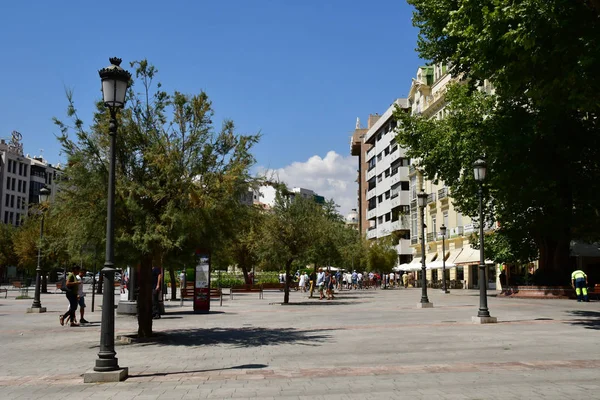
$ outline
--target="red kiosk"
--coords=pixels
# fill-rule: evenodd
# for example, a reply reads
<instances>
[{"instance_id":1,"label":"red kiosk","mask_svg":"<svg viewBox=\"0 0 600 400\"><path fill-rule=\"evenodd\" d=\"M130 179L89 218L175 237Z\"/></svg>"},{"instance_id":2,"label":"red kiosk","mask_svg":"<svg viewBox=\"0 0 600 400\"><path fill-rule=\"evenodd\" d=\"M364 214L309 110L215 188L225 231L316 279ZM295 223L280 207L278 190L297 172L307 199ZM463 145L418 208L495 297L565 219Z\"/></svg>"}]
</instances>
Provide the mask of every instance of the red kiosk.
<instances>
[{"instance_id":1,"label":"red kiosk","mask_svg":"<svg viewBox=\"0 0 600 400\"><path fill-rule=\"evenodd\" d=\"M194 298L193 307L194 313L209 313L210 309L210 257L208 252L200 250L196 250L197 264L195 268L194 287Z\"/></svg>"}]
</instances>

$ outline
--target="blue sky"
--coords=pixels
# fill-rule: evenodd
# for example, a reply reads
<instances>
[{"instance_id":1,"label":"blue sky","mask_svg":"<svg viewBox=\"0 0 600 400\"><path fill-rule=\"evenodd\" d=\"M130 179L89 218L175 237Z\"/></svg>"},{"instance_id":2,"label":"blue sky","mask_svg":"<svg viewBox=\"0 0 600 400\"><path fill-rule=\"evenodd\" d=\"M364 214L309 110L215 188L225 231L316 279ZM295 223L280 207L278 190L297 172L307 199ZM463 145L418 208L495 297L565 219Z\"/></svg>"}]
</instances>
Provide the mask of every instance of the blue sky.
<instances>
[{"instance_id":1,"label":"blue sky","mask_svg":"<svg viewBox=\"0 0 600 400\"><path fill-rule=\"evenodd\" d=\"M349 138L358 116L364 123L369 113L382 112L398 97L406 96L420 61L415 51L417 31L411 24L411 7L403 1L282 0L220 1L125 1L119 2L47 1L5 2L0 13L0 33L3 61L0 65L0 137L8 138L13 130L21 131L26 154L42 155L52 163L63 161L55 135L59 132L52 122L53 115L65 119L65 88L73 89L80 116L85 122L91 121L94 101L101 97L98 69L108 65L108 57L117 56L127 62L146 58L156 66L165 89L191 93L205 90L213 101L217 127L224 118L233 118L240 133L262 132L263 138L254 151L258 168L274 169L293 186L303 185L331 198L335 192L342 212L348 212L356 192L356 160L349 156ZM331 183L337 179L344 180L344 195ZM331 177L323 175L323 170L331 170ZM338 164L344 171L336 175Z\"/></svg>"}]
</instances>

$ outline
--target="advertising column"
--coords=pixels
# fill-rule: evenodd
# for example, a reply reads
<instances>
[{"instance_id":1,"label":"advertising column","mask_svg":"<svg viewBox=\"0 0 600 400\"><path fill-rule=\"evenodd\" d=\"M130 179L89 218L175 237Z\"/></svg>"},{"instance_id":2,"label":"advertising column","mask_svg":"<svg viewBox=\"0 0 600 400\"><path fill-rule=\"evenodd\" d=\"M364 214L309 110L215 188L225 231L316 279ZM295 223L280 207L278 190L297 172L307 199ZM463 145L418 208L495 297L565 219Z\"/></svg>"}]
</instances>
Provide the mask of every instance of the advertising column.
<instances>
[{"instance_id":1,"label":"advertising column","mask_svg":"<svg viewBox=\"0 0 600 400\"><path fill-rule=\"evenodd\" d=\"M210 309L210 259L208 253L200 252L197 255L198 262L195 269L194 303L194 313L208 313Z\"/></svg>"}]
</instances>

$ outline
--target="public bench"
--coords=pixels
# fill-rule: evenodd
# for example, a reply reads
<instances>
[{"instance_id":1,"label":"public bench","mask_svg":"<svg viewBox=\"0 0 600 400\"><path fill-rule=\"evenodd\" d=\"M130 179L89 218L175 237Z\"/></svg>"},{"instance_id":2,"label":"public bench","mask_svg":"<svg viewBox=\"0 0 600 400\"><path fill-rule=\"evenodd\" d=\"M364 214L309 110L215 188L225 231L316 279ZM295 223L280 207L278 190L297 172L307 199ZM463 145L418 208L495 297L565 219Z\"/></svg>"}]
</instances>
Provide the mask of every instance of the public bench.
<instances>
[{"instance_id":1,"label":"public bench","mask_svg":"<svg viewBox=\"0 0 600 400\"><path fill-rule=\"evenodd\" d=\"M268 291L284 291L285 287L285 283L262 283L261 285L263 292ZM298 282L290 282L289 285L289 289L297 291L299 288Z\"/></svg>"},{"instance_id":2,"label":"public bench","mask_svg":"<svg viewBox=\"0 0 600 400\"><path fill-rule=\"evenodd\" d=\"M589 288L592 290L588 290L588 297L590 298L594 298L600 300L600 284L594 284L596 285L592 288Z\"/></svg>"},{"instance_id":3,"label":"public bench","mask_svg":"<svg viewBox=\"0 0 600 400\"><path fill-rule=\"evenodd\" d=\"M14 281L12 282L13 288L22 289L23 287L23 285L21 281Z\"/></svg>"},{"instance_id":4,"label":"public bench","mask_svg":"<svg viewBox=\"0 0 600 400\"><path fill-rule=\"evenodd\" d=\"M194 296L194 288L193 284L191 285L186 285L186 287L185 288L181 288L181 296L182 300L185 298L193 298ZM218 298L220 302L220 306L222 306L223 293L221 288L211 288L209 294L209 298Z\"/></svg>"},{"instance_id":5,"label":"public bench","mask_svg":"<svg viewBox=\"0 0 600 400\"><path fill-rule=\"evenodd\" d=\"M233 299L233 294L236 293L247 293L258 292L259 294L259 299L263 299L263 289L261 285L253 284L245 284L243 285L235 285L230 288L230 299Z\"/></svg>"},{"instance_id":6,"label":"public bench","mask_svg":"<svg viewBox=\"0 0 600 400\"><path fill-rule=\"evenodd\" d=\"M5 294L5 299L7 298L7 294L8 290L5 288L0 288L0 293L4 292Z\"/></svg>"}]
</instances>

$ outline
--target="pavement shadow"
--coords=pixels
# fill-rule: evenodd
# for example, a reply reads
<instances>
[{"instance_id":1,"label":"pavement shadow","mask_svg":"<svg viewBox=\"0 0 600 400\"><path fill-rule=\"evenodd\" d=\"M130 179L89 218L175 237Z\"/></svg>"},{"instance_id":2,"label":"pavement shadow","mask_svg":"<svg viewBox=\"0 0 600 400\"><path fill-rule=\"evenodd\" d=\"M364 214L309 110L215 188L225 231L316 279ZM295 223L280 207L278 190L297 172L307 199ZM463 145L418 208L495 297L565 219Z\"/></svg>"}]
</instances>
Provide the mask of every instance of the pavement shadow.
<instances>
[{"instance_id":1,"label":"pavement shadow","mask_svg":"<svg viewBox=\"0 0 600 400\"><path fill-rule=\"evenodd\" d=\"M195 370L191 370L168 372L159 372L155 373L143 374L129 375L128 380L129 381L135 380L135 378L147 377L164 376L183 374L199 373L208 372L218 371L233 370L237 369L241 370L246 369L261 369L266 368L269 366L265 364L246 364L230 367L209 369Z\"/></svg>"},{"instance_id":2,"label":"pavement shadow","mask_svg":"<svg viewBox=\"0 0 600 400\"><path fill-rule=\"evenodd\" d=\"M600 330L600 312L596 311L577 310L567 311L572 316L581 318L568 322L569 324L578 326L582 326L588 329Z\"/></svg>"},{"instance_id":3,"label":"pavement shadow","mask_svg":"<svg viewBox=\"0 0 600 400\"><path fill-rule=\"evenodd\" d=\"M242 328L199 328L177 329L155 333L153 337L137 341L133 335L131 344L141 346L153 345L170 346L196 346L229 345L239 348L247 348L288 344L311 346L328 341L332 336L324 333L333 329L300 330L291 328L240 327Z\"/></svg>"},{"instance_id":4,"label":"pavement shadow","mask_svg":"<svg viewBox=\"0 0 600 400\"><path fill-rule=\"evenodd\" d=\"M316 299L312 301L291 302L286 304L280 302L272 303L268 303L271 305L294 306L323 306L342 305L346 305L355 304L357 303L340 301L336 299L327 301L328 300L320 300Z\"/></svg>"}]
</instances>

